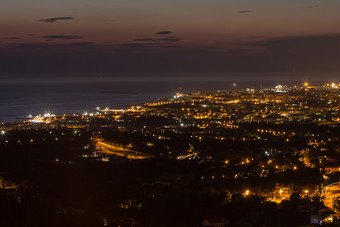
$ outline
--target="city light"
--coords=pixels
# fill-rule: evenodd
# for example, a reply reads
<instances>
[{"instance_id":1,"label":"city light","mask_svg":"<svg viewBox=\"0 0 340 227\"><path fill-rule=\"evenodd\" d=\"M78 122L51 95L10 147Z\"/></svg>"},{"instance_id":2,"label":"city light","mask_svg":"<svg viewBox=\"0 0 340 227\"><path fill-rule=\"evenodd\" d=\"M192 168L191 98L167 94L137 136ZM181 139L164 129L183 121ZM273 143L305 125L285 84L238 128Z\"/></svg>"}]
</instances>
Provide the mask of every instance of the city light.
<instances>
[{"instance_id":1,"label":"city light","mask_svg":"<svg viewBox=\"0 0 340 227\"><path fill-rule=\"evenodd\" d=\"M340 0L242 1L220 1L64 0L55 1L33 0L2 0L1 8L0 79L0 214L1 226L80 226L106 227L145 226L200 226L204 227L241 226L340 226L340 35L337 31L340 21Z\"/></svg>"},{"instance_id":2,"label":"city light","mask_svg":"<svg viewBox=\"0 0 340 227\"><path fill-rule=\"evenodd\" d=\"M244 193L245 196L248 196L250 194L250 190L246 190Z\"/></svg>"},{"instance_id":3,"label":"city light","mask_svg":"<svg viewBox=\"0 0 340 227\"><path fill-rule=\"evenodd\" d=\"M293 193L298 192L308 199L317 192L317 187L324 189L332 174L340 173L340 166L328 164L335 161L328 153L328 146L334 150L339 139L336 133L325 133L321 130L297 129L290 128L291 123L314 124L315 128L328 127L329 132L335 132L339 123L339 94L336 85L328 84L322 87L313 86L313 90L307 89L308 83L303 83L303 86L293 88L286 85L253 91L240 88L239 91L208 91L176 95L175 99L171 97L164 98L123 109L103 108L97 111L85 110L80 114L68 115L41 114L22 123L3 125L0 135L5 135L5 131L20 128L24 130L31 129L42 130L54 138L19 137L12 141L12 134L0 137L0 146L13 143L18 146L48 144L47 141L60 144L67 139L63 131L70 131L73 138L86 136L87 132L92 132L89 144L83 147L88 153L92 149L95 154L83 153L82 158L97 158L92 161L111 162L115 156L128 159L148 159L153 162L152 157L162 157L179 161L183 161L183 165L195 162L208 166L204 174L194 175L192 179L198 179L205 184L216 183L223 184L230 194L241 194L244 200L254 195L264 198L264 202L269 201L279 203ZM307 168L313 168L320 171L322 177L318 181L318 185L306 184L301 173ZM277 181L271 177L292 172L298 177L294 184L301 186L296 189L284 182ZM106 136L105 131L114 130L118 137L124 134L128 135L123 143ZM261 179L269 183L258 188L246 182L253 179ZM323 155L318 155L315 160L310 159L310 154L315 150L321 150ZM294 150L289 159L281 158L289 150ZM302 136L304 140L295 150L296 142ZM324 202L326 207L332 208L332 204L328 200ZM238 188L228 187L229 183L239 184ZM157 125L149 124L148 119L152 121L156 117ZM328 197L336 194L333 190L329 190ZM70 163L59 159L58 164ZM258 155L253 155L252 150L258 151ZM244 152L233 152L242 148ZM173 142L179 148L169 145ZM260 145L254 148L255 143ZM185 149L190 145L190 150ZM152 152L156 149L160 152Z\"/></svg>"}]
</instances>

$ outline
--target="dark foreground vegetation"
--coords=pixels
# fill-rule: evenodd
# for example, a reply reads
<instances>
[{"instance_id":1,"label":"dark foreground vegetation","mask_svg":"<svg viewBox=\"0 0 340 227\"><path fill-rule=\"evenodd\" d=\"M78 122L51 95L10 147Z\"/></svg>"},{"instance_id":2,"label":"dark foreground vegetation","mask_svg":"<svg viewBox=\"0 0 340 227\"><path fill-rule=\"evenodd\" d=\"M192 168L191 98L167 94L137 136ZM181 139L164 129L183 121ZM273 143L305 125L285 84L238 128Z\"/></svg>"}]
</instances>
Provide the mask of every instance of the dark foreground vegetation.
<instances>
[{"instance_id":1,"label":"dark foreground vegetation","mask_svg":"<svg viewBox=\"0 0 340 227\"><path fill-rule=\"evenodd\" d=\"M189 160L178 160L172 156L188 149L188 144L180 142L186 138L186 134L179 136L173 135L172 143L154 144L149 150L156 152L155 145L161 153L154 158L145 160L130 160L112 156L108 162L102 160L100 155L93 155L94 148L91 142L92 133L84 130L26 130L24 131L11 131L0 138L0 226L27 226L31 227L50 226L71 226L75 227L98 226L201 226L207 221L224 223L225 226L304 226L310 224L311 215L317 215L319 210L325 208L319 196L295 193L279 204L268 201L257 193L244 194L244 190L248 188L255 192L264 191L275 187L276 183L284 183L298 188L306 184L322 184L324 180L317 169L300 166L298 170L276 171L267 167L265 176L260 177L257 165L251 164L242 167L236 164L252 151L252 156L257 157L262 151L255 142L237 142L233 141L216 143L211 138L200 142L191 141L200 153L200 158ZM143 150L142 144L152 139L141 135L132 135L118 131L104 133L104 137L124 145L134 142L133 146ZM218 152L212 153L222 147L229 151L229 156ZM287 153L285 157L298 164L294 157ZM232 157L234 157L227 166L224 160ZM235 177L235 173L239 173L239 177ZM289 146L283 149L289 150Z\"/></svg>"}]
</instances>

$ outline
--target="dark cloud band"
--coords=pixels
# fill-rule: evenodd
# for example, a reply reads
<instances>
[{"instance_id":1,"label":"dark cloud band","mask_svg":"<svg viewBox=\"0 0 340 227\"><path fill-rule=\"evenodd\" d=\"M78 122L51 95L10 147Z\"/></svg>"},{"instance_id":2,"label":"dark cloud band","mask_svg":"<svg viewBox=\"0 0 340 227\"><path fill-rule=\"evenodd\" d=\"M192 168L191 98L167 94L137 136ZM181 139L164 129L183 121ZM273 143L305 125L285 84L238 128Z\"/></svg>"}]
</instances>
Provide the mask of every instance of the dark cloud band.
<instances>
[{"instance_id":1,"label":"dark cloud band","mask_svg":"<svg viewBox=\"0 0 340 227\"><path fill-rule=\"evenodd\" d=\"M81 39L84 37L80 36L76 36L60 35L50 35L46 36L41 36L42 38L51 39L64 39L68 40L75 39Z\"/></svg>"},{"instance_id":2,"label":"dark cloud band","mask_svg":"<svg viewBox=\"0 0 340 227\"><path fill-rule=\"evenodd\" d=\"M53 23L60 20L73 20L76 18L72 17L52 17L54 18L40 19L41 22L49 23Z\"/></svg>"},{"instance_id":3,"label":"dark cloud band","mask_svg":"<svg viewBox=\"0 0 340 227\"><path fill-rule=\"evenodd\" d=\"M20 49L37 49L55 47L81 47L92 46L96 44L93 42L82 42L80 43L76 43L58 44L40 43L26 43L16 44L12 46L13 48Z\"/></svg>"},{"instance_id":4,"label":"dark cloud band","mask_svg":"<svg viewBox=\"0 0 340 227\"><path fill-rule=\"evenodd\" d=\"M15 37L9 37L6 39L11 40L18 40L23 38Z\"/></svg>"},{"instance_id":5,"label":"dark cloud band","mask_svg":"<svg viewBox=\"0 0 340 227\"><path fill-rule=\"evenodd\" d=\"M160 31L155 34L162 35L169 35L174 33L170 31Z\"/></svg>"},{"instance_id":6,"label":"dark cloud band","mask_svg":"<svg viewBox=\"0 0 340 227\"><path fill-rule=\"evenodd\" d=\"M142 42L148 42L161 41L172 42L176 42L180 41L180 38L175 36L167 36L169 37L161 38L141 38L135 39L135 41Z\"/></svg>"}]
</instances>

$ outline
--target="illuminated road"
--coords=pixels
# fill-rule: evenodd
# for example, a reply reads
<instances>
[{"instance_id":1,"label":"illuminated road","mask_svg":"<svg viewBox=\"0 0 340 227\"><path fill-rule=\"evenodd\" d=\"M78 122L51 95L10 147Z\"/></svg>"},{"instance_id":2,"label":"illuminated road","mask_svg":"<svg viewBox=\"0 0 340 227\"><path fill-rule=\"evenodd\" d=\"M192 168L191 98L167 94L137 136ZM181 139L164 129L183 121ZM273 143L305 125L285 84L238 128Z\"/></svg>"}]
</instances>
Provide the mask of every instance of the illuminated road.
<instances>
[{"instance_id":1,"label":"illuminated road","mask_svg":"<svg viewBox=\"0 0 340 227\"><path fill-rule=\"evenodd\" d=\"M128 158L129 159L145 159L153 157L150 155L143 154L140 152L139 152L124 148L115 146L101 141L96 140L96 144L95 142L96 147L98 147L100 148L96 151L99 153L107 154L111 155L115 155Z\"/></svg>"},{"instance_id":2,"label":"illuminated road","mask_svg":"<svg viewBox=\"0 0 340 227\"><path fill-rule=\"evenodd\" d=\"M340 182L336 182L329 185L324 188L324 195L325 197L324 204L327 208L328 207L333 210L337 213L340 214Z\"/></svg>"}]
</instances>

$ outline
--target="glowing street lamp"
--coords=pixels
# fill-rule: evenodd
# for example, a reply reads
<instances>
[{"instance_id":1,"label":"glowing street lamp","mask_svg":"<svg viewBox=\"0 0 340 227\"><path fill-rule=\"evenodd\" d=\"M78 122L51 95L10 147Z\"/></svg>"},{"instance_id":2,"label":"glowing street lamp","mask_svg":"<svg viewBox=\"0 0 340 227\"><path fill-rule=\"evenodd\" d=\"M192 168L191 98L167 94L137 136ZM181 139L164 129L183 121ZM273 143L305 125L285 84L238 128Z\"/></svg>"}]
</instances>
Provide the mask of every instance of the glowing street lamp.
<instances>
[{"instance_id":1,"label":"glowing street lamp","mask_svg":"<svg viewBox=\"0 0 340 227\"><path fill-rule=\"evenodd\" d=\"M250 193L249 189L248 191L247 189L244 193L245 196L248 196Z\"/></svg>"}]
</instances>

